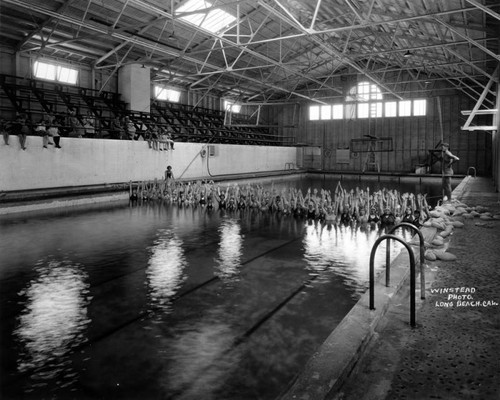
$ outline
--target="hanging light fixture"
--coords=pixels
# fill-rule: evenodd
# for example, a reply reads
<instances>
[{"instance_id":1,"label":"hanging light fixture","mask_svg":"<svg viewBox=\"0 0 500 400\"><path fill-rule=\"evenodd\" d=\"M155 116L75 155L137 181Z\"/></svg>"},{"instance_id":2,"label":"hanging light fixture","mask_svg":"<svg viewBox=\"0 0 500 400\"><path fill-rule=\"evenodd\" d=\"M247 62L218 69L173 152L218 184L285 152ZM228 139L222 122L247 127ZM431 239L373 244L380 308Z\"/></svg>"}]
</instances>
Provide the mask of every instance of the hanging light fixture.
<instances>
[{"instance_id":1,"label":"hanging light fixture","mask_svg":"<svg viewBox=\"0 0 500 400\"><path fill-rule=\"evenodd\" d=\"M413 55L408 49L405 54L404 53L403 57L408 58L412 56Z\"/></svg>"}]
</instances>

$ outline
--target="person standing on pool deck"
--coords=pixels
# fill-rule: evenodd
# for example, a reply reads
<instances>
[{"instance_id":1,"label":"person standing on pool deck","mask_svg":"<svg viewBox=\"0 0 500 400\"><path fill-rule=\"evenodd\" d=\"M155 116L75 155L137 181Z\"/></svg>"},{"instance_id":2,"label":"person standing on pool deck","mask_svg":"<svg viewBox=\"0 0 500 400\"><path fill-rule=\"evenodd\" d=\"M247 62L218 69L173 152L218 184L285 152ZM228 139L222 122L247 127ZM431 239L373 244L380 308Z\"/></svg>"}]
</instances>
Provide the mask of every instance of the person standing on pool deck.
<instances>
[{"instance_id":1,"label":"person standing on pool deck","mask_svg":"<svg viewBox=\"0 0 500 400\"><path fill-rule=\"evenodd\" d=\"M165 173L165 180L168 186L174 179L174 175L173 174L172 167L169 165L166 170Z\"/></svg>"},{"instance_id":2,"label":"person standing on pool deck","mask_svg":"<svg viewBox=\"0 0 500 400\"><path fill-rule=\"evenodd\" d=\"M452 167L453 162L459 160L459 158L451 153L448 143L441 143L442 151L442 156L441 160L442 166L442 183L443 201L451 201L452 186L451 185L451 178L454 174Z\"/></svg>"}]
</instances>

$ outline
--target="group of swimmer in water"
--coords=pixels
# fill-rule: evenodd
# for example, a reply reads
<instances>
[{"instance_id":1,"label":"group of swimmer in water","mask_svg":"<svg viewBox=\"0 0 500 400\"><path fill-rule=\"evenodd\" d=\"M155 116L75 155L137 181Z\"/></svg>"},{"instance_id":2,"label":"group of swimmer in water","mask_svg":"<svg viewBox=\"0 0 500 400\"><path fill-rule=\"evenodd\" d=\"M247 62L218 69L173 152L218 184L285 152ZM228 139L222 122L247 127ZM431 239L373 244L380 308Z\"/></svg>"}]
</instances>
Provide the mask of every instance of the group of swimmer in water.
<instances>
[{"instance_id":1,"label":"group of swimmer in water","mask_svg":"<svg viewBox=\"0 0 500 400\"><path fill-rule=\"evenodd\" d=\"M146 182L129 183L130 199L133 203L160 200L180 206L203 207L208 210L215 209L233 211L248 209L273 212L329 223L368 223L384 225L393 225L403 222L408 222L420 227L430 216L426 195L405 193L401 194L396 190L384 189L371 193L369 187L365 190L359 189L345 190L339 182L333 193L329 190L308 189L305 194L298 188L277 188L273 185L265 187L259 184L241 186L237 184L222 186L212 181L178 181L173 178L172 172L167 169L165 179Z\"/></svg>"}]
</instances>

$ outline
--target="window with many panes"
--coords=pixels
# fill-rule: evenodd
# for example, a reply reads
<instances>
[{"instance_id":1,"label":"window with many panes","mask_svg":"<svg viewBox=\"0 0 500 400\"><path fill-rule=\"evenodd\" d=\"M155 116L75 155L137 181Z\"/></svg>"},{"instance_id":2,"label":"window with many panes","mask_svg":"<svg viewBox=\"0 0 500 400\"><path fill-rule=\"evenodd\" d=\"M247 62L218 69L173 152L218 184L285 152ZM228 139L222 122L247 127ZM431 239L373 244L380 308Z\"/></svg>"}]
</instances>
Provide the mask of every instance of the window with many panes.
<instances>
[{"instance_id":1,"label":"window with many panes","mask_svg":"<svg viewBox=\"0 0 500 400\"><path fill-rule=\"evenodd\" d=\"M367 82L360 82L349 90L345 104L321 105L313 105L309 107L309 120L313 121L318 120L323 120L365 118L399 117L416 116L426 116L426 111L427 103L426 99L421 99L394 101L394 100L383 102L383 95L377 85Z\"/></svg>"},{"instance_id":2,"label":"window with many panes","mask_svg":"<svg viewBox=\"0 0 500 400\"><path fill-rule=\"evenodd\" d=\"M412 106L411 108L412 102L409 100L404 100L399 102L399 116L411 116Z\"/></svg>"},{"instance_id":3,"label":"window with many panes","mask_svg":"<svg viewBox=\"0 0 500 400\"><path fill-rule=\"evenodd\" d=\"M426 114L426 103L427 103L425 99L419 99L413 101L413 115L416 116L425 116Z\"/></svg>"},{"instance_id":4,"label":"window with many panes","mask_svg":"<svg viewBox=\"0 0 500 400\"><path fill-rule=\"evenodd\" d=\"M381 92L377 85L364 81L359 83L350 90L348 95L346 99L348 101L355 101L366 102L374 100L382 100L383 97Z\"/></svg>"},{"instance_id":5,"label":"window with many panes","mask_svg":"<svg viewBox=\"0 0 500 400\"><path fill-rule=\"evenodd\" d=\"M35 61L33 65L33 73L35 78L56 81L63 83L72 84L76 84L78 80L78 70L61 65L50 63Z\"/></svg>"},{"instance_id":6,"label":"window with many panes","mask_svg":"<svg viewBox=\"0 0 500 400\"><path fill-rule=\"evenodd\" d=\"M179 102L180 98L181 92L164 86L156 85L154 88L154 94L156 99L159 100L167 101L172 102Z\"/></svg>"},{"instance_id":7,"label":"window with many panes","mask_svg":"<svg viewBox=\"0 0 500 400\"><path fill-rule=\"evenodd\" d=\"M332 118L335 119L343 119L344 115L343 117L344 108L343 104L336 104L332 106L332 113L333 111Z\"/></svg>"},{"instance_id":8,"label":"window with many panes","mask_svg":"<svg viewBox=\"0 0 500 400\"><path fill-rule=\"evenodd\" d=\"M224 109L225 111L229 111L232 113L240 113L241 109L241 105L235 103L235 102L228 100L224 100Z\"/></svg>"}]
</instances>

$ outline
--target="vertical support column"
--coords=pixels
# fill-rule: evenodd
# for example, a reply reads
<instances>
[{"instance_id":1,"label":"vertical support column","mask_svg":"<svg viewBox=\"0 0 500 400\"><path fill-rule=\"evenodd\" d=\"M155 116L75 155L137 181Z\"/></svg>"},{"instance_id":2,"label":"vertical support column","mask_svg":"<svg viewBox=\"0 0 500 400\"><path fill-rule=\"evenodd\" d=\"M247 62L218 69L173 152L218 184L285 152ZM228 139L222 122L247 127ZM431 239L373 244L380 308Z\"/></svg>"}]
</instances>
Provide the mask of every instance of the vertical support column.
<instances>
[{"instance_id":1,"label":"vertical support column","mask_svg":"<svg viewBox=\"0 0 500 400\"><path fill-rule=\"evenodd\" d=\"M129 65L126 65L120 68L119 73L118 88L121 95L121 99L127 103L131 111L144 112L150 113L150 94L151 90L150 85L150 68L140 64L133 64Z\"/></svg>"}]
</instances>

